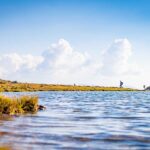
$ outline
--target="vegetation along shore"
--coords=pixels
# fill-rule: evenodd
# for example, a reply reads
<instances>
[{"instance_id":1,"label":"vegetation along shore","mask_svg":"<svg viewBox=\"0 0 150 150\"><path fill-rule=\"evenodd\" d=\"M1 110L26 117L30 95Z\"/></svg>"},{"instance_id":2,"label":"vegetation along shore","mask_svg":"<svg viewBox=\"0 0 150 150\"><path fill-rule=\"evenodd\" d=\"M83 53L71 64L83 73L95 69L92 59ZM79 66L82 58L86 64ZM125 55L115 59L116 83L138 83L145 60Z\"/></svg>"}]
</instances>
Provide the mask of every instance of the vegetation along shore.
<instances>
[{"instance_id":1,"label":"vegetation along shore","mask_svg":"<svg viewBox=\"0 0 150 150\"><path fill-rule=\"evenodd\" d=\"M29 96L13 97L9 97L2 95L0 95L0 115L6 114L7 115L14 115L18 114L17 115L29 113L36 113L39 109L38 101L38 97L36 96Z\"/></svg>"},{"instance_id":2,"label":"vegetation along shore","mask_svg":"<svg viewBox=\"0 0 150 150\"><path fill-rule=\"evenodd\" d=\"M135 89L127 88L111 87L95 86L87 86L71 85L66 85L50 84L43 84L27 83L22 83L15 81L0 80L0 92L24 92L28 91L32 92L37 91L138 91Z\"/></svg>"},{"instance_id":3,"label":"vegetation along shore","mask_svg":"<svg viewBox=\"0 0 150 150\"><path fill-rule=\"evenodd\" d=\"M135 91L135 89L126 88L112 87L91 86L87 86L69 85L63 85L45 84L26 83L23 83L15 81L1 80L0 78L0 92L23 92L30 91L28 92L41 91ZM0 95L0 115L6 114L7 115L17 115L31 113L35 113L39 110L43 110L47 108L46 107L38 104L38 97L36 96L30 96L26 95L18 97L8 97L4 95Z\"/></svg>"}]
</instances>

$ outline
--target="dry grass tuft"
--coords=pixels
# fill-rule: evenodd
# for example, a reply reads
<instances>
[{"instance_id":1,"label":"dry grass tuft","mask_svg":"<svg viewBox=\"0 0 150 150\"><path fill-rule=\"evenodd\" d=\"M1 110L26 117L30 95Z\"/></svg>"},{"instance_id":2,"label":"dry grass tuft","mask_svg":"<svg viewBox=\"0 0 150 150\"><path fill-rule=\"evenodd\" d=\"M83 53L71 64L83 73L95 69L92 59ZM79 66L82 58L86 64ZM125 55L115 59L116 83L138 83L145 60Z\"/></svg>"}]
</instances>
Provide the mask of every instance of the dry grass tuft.
<instances>
[{"instance_id":1,"label":"dry grass tuft","mask_svg":"<svg viewBox=\"0 0 150 150\"><path fill-rule=\"evenodd\" d=\"M33 113L37 112L38 108L38 97L36 96L29 96L13 97L8 97L1 95L0 96L0 114L4 114L13 115L18 114Z\"/></svg>"},{"instance_id":2,"label":"dry grass tuft","mask_svg":"<svg viewBox=\"0 0 150 150\"><path fill-rule=\"evenodd\" d=\"M13 150L8 146L0 146L0 150Z\"/></svg>"}]
</instances>

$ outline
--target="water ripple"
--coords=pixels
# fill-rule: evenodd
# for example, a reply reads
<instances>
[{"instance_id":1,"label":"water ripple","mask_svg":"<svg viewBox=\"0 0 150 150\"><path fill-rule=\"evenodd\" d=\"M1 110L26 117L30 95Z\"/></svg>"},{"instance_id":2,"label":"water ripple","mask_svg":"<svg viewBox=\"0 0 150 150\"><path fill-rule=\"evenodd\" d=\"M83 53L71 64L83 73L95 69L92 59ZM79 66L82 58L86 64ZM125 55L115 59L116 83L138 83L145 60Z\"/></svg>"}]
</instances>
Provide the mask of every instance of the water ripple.
<instances>
[{"instance_id":1,"label":"water ripple","mask_svg":"<svg viewBox=\"0 0 150 150\"><path fill-rule=\"evenodd\" d=\"M48 108L44 111L41 111L36 114L32 115L27 115L19 117L7 118L0 118L0 144L7 144L12 145L13 149L25 150L32 149L39 150L46 149L44 150L55 149L71 149L76 150L98 149L102 150L119 149L117 150L124 149L150 149L150 96L148 92L43 92L29 93L23 93L24 94L31 94L38 95L40 99L40 104L44 105ZM5 93L11 95L21 95L21 93Z\"/></svg>"}]
</instances>

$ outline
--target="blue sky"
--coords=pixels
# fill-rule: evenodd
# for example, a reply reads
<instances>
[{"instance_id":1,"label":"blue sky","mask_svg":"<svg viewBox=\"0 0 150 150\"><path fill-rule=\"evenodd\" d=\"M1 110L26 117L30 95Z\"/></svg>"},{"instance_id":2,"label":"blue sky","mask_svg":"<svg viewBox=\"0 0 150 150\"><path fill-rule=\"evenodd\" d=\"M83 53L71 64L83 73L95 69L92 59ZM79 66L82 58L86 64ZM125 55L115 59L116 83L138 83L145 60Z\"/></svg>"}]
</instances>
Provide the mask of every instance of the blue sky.
<instances>
[{"instance_id":1,"label":"blue sky","mask_svg":"<svg viewBox=\"0 0 150 150\"><path fill-rule=\"evenodd\" d=\"M144 84L148 82L147 76L149 75L148 71L150 40L150 29L149 31L150 20L149 16L150 12L150 0L20 0L0 0L0 49L1 55L17 53L19 55L24 55L29 54L34 56L37 55L42 55L43 51L47 50L52 43L56 43L60 39L65 39L71 46L71 47L81 53L87 52L95 60L102 59L101 53L105 50L117 39L128 39L132 46L132 54L131 61L136 61L141 67L145 73L145 82L143 79L139 84ZM27 79L21 77L17 79L21 80L27 80L32 81L33 75ZM35 82L51 82L51 79L44 81L39 81L39 76ZM115 86L115 82L110 82L114 79L110 79L109 83ZM70 79L69 84L75 81ZM2 75L6 78L10 77L7 75ZM81 80L80 83L88 83ZM135 84L131 81L129 85ZM96 78L93 84L97 83Z\"/></svg>"}]
</instances>

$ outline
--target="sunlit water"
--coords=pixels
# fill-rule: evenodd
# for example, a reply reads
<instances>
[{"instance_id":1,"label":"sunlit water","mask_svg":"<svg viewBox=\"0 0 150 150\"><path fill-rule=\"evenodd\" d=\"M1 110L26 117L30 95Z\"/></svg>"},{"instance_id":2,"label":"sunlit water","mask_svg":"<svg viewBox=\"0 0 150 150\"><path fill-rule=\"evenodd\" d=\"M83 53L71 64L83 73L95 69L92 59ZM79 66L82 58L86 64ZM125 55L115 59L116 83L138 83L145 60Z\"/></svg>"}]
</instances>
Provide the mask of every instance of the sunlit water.
<instances>
[{"instance_id":1,"label":"sunlit water","mask_svg":"<svg viewBox=\"0 0 150 150\"><path fill-rule=\"evenodd\" d=\"M48 108L44 111L41 111L36 114L18 117L13 117L13 120L0 121L0 145L5 144L10 144L14 149L25 150L32 149L38 150L61 149L79 149L83 150L102 149L150 149L150 92L38 92L34 93L23 93L24 94L33 94L39 95L40 103ZM21 95L22 93L5 93L8 95Z\"/></svg>"}]
</instances>

